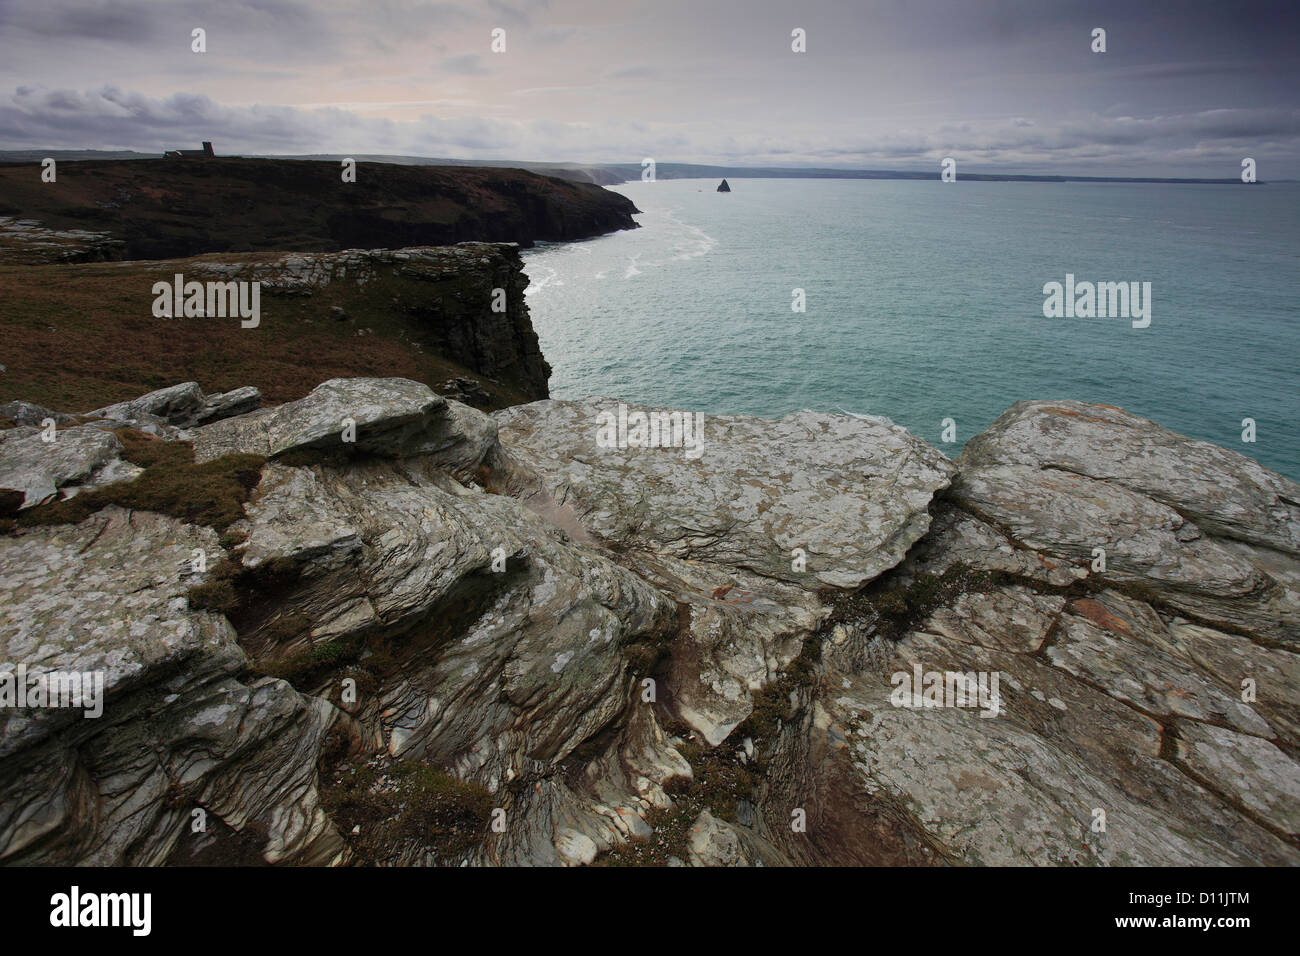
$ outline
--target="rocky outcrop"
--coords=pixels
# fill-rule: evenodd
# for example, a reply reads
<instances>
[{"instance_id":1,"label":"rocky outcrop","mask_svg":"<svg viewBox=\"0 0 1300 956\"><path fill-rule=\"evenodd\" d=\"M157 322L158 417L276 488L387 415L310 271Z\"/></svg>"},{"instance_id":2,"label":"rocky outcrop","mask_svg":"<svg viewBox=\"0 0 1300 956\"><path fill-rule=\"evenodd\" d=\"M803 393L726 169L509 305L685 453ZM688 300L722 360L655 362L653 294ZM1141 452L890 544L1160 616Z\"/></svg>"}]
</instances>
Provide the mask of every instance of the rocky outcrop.
<instances>
[{"instance_id":1,"label":"rocky outcrop","mask_svg":"<svg viewBox=\"0 0 1300 956\"><path fill-rule=\"evenodd\" d=\"M396 294L389 312L398 312L411 331L416 347L443 355L495 382L504 382L531 398L546 394L552 367L543 358L523 296L528 283L518 247L510 243L464 242L457 246L296 254L236 263L214 259L197 260L190 272L202 280L213 278L259 282L271 299L282 297L345 300L351 308L334 307L337 322L366 315L355 299L374 300L384 285Z\"/></svg>"},{"instance_id":2,"label":"rocky outcrop","mask_svg":"<svg viewBox=\"0 0 1300 956\"><path fill-rule=\"evenodd\" d=\"M616 439L620 406L634 429L637 417L657 414L653 409L629 407L610 399L589 399L579 402L538 402L497 412L503 442L526 473L542 479L535 495L549 502L563 502L577 522L610 545L713 568L721 576L738 567L773 580L857 587L896 564L929 525L926 506L935 492L947 486L955 469L945 457L901 428L880 420L804 411L774 422L745 416L686 416L694 432L671 447L672 434L665 434L664 448L638 447L632 439L612 448L602 441L602 426ZM665 433L679 423L671 418Z\"/></svg>"},{"instance_id":3,"label":"rocky outcrop","mask_svg":"<svg viewBox=\"0 0 1300 956\"><path fill-rule=\"evenodd\" d=\"M865 615L831 648L823 695L813 708L805 778L836 783L830 791L803 791L822 832L865 832L844 807L904 814L918 843L931 847L935 860L982 864L1294 864L1300 861L1292 798L1300 783L1296 718L1300 695L1296 657L1300 514L1296 485L1236 453L1177 435L1118 409L1072 402L1020 403L966 446L951 494L937 511L931 533L883 585L891 595L935 589L939 597L919 603L895 640L881 635L879 615ZM979 706L894 706L894 677L916 673L1000 675L996 717ZM807 842L840 861L880 859L881 850L862 844L836 850L811 835ZM963 578L974 585L946 591L933 582Z\"/></svg>"},{"instance_id":4,"label":"rocky outcrop","mask_svg":"<svg viewBox=\"0 0 1300 956\"><path fill-rule=\"evenodd\" d=\"M701 416L692 442L679 448L601 447L601 422L618 419L620 402L593 398L582 402L541 402L497 412L503 445L531 481L516 482L516 492L532 507L572 533L591 536L685 606L690 649L668 678L678 714L716 746L752 711L750 695L792 660L823 612L817 590L824 586L854 589L896 564L929 525L928 505L935 492L947 486L954 469L942 455L901 428L876 420L804 412L772 422L750 417ZM628 420L654 411L624 406Z\"/></svg>"},{"instance_id":5,"label":"rocky outcrop","mask_svg":"<svg viewBox=\"0 0 1300 956\"><path fill-rule=\"evenodd\" d=\"M198 383L190 382L149 393L135 400L116 404L85 413L82 418L105 419L154 431L169 426L180 428L191 427L255 411L260 405L262 397L258 388L243 387L224 393L205 395Z\"/></svg>"},{"instance_id":6,"label":"rocky outcrop","mask_svg":"<svg viewBox=\"0 0 1300 956\"><path fill-rule=\"evenodd\" d=\"M107 232L90 231L76 228L52 229L35 220L0 215L0 263L15 264L49 264L121 260L126 255L126 243Z\"/></svg>"},{"instance_id":7,"label":"rocky outcrop","mask_svg":"<svg viewBox=\"0 0 1300 956\"><path fill-rule=\"evenodd\" d=\"M82 491L136 478L142 470L123 457L123 446L114 431L127 427L161 438L175 438L182 428L243 414L257 408L261 397L256 388L243 388L206 396L197 383L190 382L152 392L137 399L77 415L62 414L27 402L12 402L0 407L0 414L10 418L18 427L0 430L0 493L16 496L11 510L16 511L59 498L70 498Z\"/></svg>"},{"instance_id":8,"label":"rocky outcrop","mask_svg":"<svg viewBox=\"0 0 1300 956\"><path fill-rule=\"evenodd\" d=\"M350 308L335 306L336 322L367 314L356 301L372 302L386 285L396 294L390 311L399 313L412 332L417 347L447 357L492 381L508 383L527 396L546 396L550 369L543 356L523 298L528 281L515 243L466 243L448 247L439 247L294 254L239 263L208 259L198 261L190 271L197 277L261 282L263 292L270 297L303 297L346 301Z\"/></svg>"},{"instance_id":9,"label":"rocky outcrop","mask_svg":"<svg viewBox=\"0 0 1300 956\"><path fill-rule=\"evenodd\" d=\"M1092 560L1094 548L1105 549L1108 581L1149 586L1164 603L1221 627L1245 626L1265 638L1299 650L1300 628L1286 565L1300 552L1300 496L1294 483L1239 455L1206 442L1192 441L1117 409L1074 402L1020 403L973 441L964 454L964 476L955 498L967 508L1041 553L1077 564Z\"/></svg>"},{"instance_id":10,"label":"rocky outcrop","mask_svg":"<svg viewBox=\"0 0 1300 956\"><path fill-rule=\"evenodd\" d=\"M120 460L121 444L111 432L92 426L68 428L55 433L53 441L46 429L22 426L0 432L0 493L17 492L21 497L15 509L31 507L54 498L60 488L85 484L110 471Z\"/></svg>"},{"instance_id":11,"label":"rocky outcrop","mask_svg":"<svg viewBox=\"0 0 1300 956\"><path fill-rule=\"evenodd\" d=\"M57 425L76 421L76 416L57 412L35 403L23 401L9 401L0 406L0 421L7 419L6 425L30 426L45 425L49 419L53 419Z\"/></svg>"},{"instance_id":12,"label":"rocky outcrop","mask_svg":"<svg viewBox=\"0 0 1300 956\"><path fill-rule=\"evenodd\" d=\"M95 707L0 708L0 808L0 840L4 863L160 864L200 825L258 834L256 844L266 862L328 862L344 851L342 842L319 806L313 784L317 753L336 712L325 702L299 694L284 681L247 678L246 658L229 623L221 616L186 606L194 551L220 552L215 532L152 514L109 509L76 526L58 526L15 537L0 537L0 564L5 570L0 636L5 672L22 663L31 674L92 675L102 683Z\"/></svg>"},{"instance_id":13,"label":"rocky outcrop","mask_svg":"<svg viewBox=\"0 0 1300 956\"><path fill-rule=\"evenodd\" d=\"M223 532L153 513L106 507L75 525L19 526L0 538L0 667L105 675L100 718L69 709L0 710L0 860L10 862L778 865L782 864L1296 864L1300 680L1294 616L1300 611L1297 486L1229 451L1186 439L1118 410L1069 402L1018 404L954 462L886 421L804 412L772 423L746 417L661 418L605 400L537 402L487 415L405 379L329 380L298 401L198 424L189 385L124 404L113 422L151 423L163 441L191 443L199 467L238 455L268 459L240 517ZM645 442L638 415L666 426Z\"/></svg>"},{"instance_id":14,"label":"rocky outcrop","mask_svg":"<svg viewBox=\"0 0 1300 956\"><path fill-rule=\"evenodd\" d=\"M194 443L195 460L201 463L232 454L250 454L276 459L296 453L327 452L394 457L428 456L455 476L470 474L495 445L496 431L486 417L436 395L427 385L402 379L328 380L303 399L247 415L225 419L183 434Z\"/></svg>"}]
</instances>

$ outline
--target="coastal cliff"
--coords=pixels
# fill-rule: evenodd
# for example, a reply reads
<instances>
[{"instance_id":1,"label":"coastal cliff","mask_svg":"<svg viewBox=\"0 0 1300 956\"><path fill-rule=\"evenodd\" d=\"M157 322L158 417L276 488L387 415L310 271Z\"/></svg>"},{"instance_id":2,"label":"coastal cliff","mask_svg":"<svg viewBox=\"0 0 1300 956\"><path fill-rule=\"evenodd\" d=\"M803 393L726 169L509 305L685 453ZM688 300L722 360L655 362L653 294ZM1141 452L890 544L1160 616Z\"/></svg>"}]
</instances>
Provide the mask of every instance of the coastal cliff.
<instances>
[{"instance_id":1,"label":"coastal cliff","mask_svg":"<svg viewBox=\"0 0 1300 956\"><path fill-rule=\"evenodd\" d=\"M198 380L216 392L252 386L271 404L295 400L329 377L396 376L423 382L440 393L488 410L547 397L549 372L528 315L520 249L542 240L573 240L636 227L631 200L593 184L571 182L516 169L357 164L355 181L344 182L338 162L221 159L58 163L56 181L44 182L37 163L0 165L0 326L8 333L0 380L0 401L23 400L64 408L90 408L121 402L177 381ZM155 284L260 284L260 314L248 325L222 311L170 309L157 315Z\"/></svg>"},{"instance_id":2,"label":"coastal cliff","mask_svg":"<svg viewBox=\"0 0 1300 956\"><path fill-rule=\"evenodd\" d=\"M0 401L23 400L64 408L94 408L130 399L175 381L200 380L211 390L256 387L270 404L301 398L325 378L360 376L401 376L419 381L488 410L547 397L550 370L541 353L524 296L528 281L515 243L464 243L454 246L327 253L248 253L167 260L32 266L0 264L0 324L8 333L4 367L0 372ZM257 328L245 328L237 316L154 317L154 283L172 284L179 273L185 281L262 283Z\"/></svg>"},{"instance_id":3,"label":"coastal cliff","mask_svg":"<svg viewBox=\"0 0 1300 956\"><path fill-rule=\"evenodd\" d=\"M1019 403L953 460L887 421L806 411L777 421L717 415L703 419L698 452L607 439L617 400L538 401L486 414L406 379L337 378L277 407L249 409L247 391L208 395L191 383L74 417L19 403L0 409L0 478L7 514L0 542L0 652L5 668L105 673L101 718L66 709L0 710L0 860L6 863L561 864L1300 864L1300 771L1300 487L1239 454L1179 435L1118 409L1069 401ZM998 676L992 696L957 704L898 684L924 672ZM41 420L59 418L55 442L42 441Z\"/></svg>"},{"instance_id":4,"label":"coastal cliff","mask_svg":"<svg viewBox=\"0 0 1300 956\"><path fill-rule=\"evenodd\" d=\"M638 211L628 198L590 183L573 182L518 169L457 166L411 166L364 162L356 165L355 182L344 182L340 163L304 160L218 158L198 160L59 162L56 182L43 182L40 164L0 164L0 262L98 261L104 259L176 259L217 252L286 251L334 252L355 248L394 248L475 241L513 242L527 248L536 242L583 239L638 226L631 216ZM52 243L42 232L58 233Z\"/></svg>"}]
</instances>

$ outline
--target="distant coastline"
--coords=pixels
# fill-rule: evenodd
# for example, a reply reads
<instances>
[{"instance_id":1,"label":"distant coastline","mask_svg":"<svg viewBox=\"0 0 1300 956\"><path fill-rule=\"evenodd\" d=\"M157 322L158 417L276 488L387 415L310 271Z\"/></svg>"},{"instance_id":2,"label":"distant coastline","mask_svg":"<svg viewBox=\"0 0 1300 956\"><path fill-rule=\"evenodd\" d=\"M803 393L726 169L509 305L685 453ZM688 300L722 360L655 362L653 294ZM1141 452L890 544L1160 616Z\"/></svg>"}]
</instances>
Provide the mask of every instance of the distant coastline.
<instances>
[{"instance_id":1,"label":"distant coastline","mask_svg":"<svg viewBox=\"0 0 1300 956\"><path fill-rule=\"evenodd\" d=\"M399 165L474 166L496 168L518 168L548 176L602 185L641 180L642 168L639 163L577 163L512 160L472 160L442 157L354 154L350 157L360 162L375 162ZM818 167L748 167L656 162L655 177L661 179L779 178L828 179L938 180L939 171L845 169ZM1054 183L1075 182L1173 184L1220 184L1247 185L1238 177L1208 178L1117 176L1093 176L1062 174L962 173L958 177L963 181ZM0 150L0 164L37 162L46 157L62 160L132 160L157 159L160 154L129 151L23 149L19 150ZM248 159L340 161L345 154L273 155L249 154ZM1272 180L1276 183L1294 182L1298 180ZM1267 185L1264 180L1249 185Z\"/></svg>"}]
</instances>

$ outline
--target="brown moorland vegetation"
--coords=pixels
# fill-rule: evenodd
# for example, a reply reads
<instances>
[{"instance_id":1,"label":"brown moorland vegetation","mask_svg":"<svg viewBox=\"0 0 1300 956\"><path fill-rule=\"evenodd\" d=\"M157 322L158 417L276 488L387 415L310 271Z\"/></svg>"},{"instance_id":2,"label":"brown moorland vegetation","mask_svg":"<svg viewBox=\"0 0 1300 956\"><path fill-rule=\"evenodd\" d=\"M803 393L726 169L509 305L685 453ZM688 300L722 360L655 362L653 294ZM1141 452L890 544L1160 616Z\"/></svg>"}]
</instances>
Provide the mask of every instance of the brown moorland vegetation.
<instances>
[{"instance_id":1,"label":"brown moorland vegetation","mask_svg":"<svg viewBox=\"0 0 1300 956\"><path fill-rule=\"evenodd\" d=\"M512 241L526 247L536 242L581 239L636 226L632 201L594 184L571 182L518 169L359 163L355 182L343 183L340 163L328 161L219 158L198 160L65 161L58 164L56 183L42 183L39 163L0 164L0 215L36 220L48 228L105 232L124 243L124 259L162 259L232 251L338 251L351 248L396 248L473 241Z\"/></svg>"},{"instance_id":2,"label":"brown moorland vegetation","mask_svg":"<svg viewBox=\"0 0 1300 956\"><path fill-rule=\"evenodd\" d=\"M351 282L334 282L308 296L262 295L259 327L244 329L237 318L154 318L152 284L191 270L192 260L0 267L0 365L0 403L23 399L65 412L83 412L181 382L196 381L209 393L250 385L260 388L267 404L296 400L330 377L379 376L411 378L435 387L456 376L478 381L492 396L489 409L541 398L524 379L507 375L490 378L448 357L440 329L428 317L445 299L449 313L460 290L456 281L441 283L386 274L363 287ZM249 263L276 259L271 253L203 257L205 261ZM335 306L345 311L342 320L331 311Z\"/></svg>"}]
</instances>

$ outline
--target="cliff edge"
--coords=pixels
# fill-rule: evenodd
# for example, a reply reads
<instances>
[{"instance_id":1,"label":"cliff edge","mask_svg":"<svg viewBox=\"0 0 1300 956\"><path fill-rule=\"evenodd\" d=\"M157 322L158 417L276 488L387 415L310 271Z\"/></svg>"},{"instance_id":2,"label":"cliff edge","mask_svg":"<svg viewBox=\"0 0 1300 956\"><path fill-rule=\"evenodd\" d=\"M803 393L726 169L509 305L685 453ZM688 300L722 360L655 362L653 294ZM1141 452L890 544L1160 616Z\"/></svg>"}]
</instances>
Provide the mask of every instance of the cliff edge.
<instances>
[{"instance_id":1,"label":"cliff edge","mask_svg":"<svg viewBox=\"0 0 1300 956\"><path fill-rule=\"evenodd\" d=\"M99 262L52 266L0 265L0 324L8 333L5 368L0 369L0 401L25 400L60 408L87 409L124 401L174 381L199 380L216 392L255 386L271 405L302 398L326 377L399 376L413 379L481 408L494 409L547 397L550 368L543 357L524 297L528 282L517 245L510 243L463 243L455 246L325 253L247 253L150 262ZM157 282L172 291L178 274L186 284L260 283L257 321L209 312L207 301L190 316L175 306L173 292L163 295L164 316L155 316Z\"/></svg>"}]
</instances>

